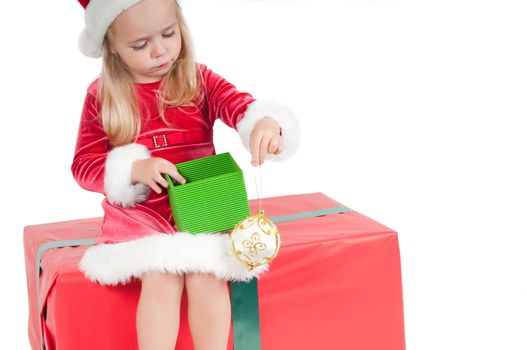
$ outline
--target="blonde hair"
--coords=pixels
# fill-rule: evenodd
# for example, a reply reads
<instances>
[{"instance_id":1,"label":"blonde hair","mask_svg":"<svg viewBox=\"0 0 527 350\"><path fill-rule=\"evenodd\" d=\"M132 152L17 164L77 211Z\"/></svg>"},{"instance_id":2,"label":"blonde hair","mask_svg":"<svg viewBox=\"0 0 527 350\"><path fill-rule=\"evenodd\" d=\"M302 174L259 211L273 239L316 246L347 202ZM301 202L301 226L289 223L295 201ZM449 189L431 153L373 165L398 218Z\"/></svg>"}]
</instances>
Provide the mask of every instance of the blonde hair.
<instances>
[{"instance_id":1,"label":"blonde hair","mask_svg":"<svg viewBox=\"0 0 527 350\"><path fill-rule=\"evenodd\" d=\"M99 79L98 98L101 103L100 115L103 127L112 146L117 146L126 144L136 140L141 131L141 119L140 108L131 73L119 56L111 51L110 44L112 37L112 28L110 27L105 36L103 43L103 65L101 75ZM162 119L167 126L171 124L165 118L164 111L167 106L193 106L202 101L203 97L201 91L201 71L196 62L190 33L177 0L174 0L177 8L176 13L181 35L181 51L168 73L163 77L158 96L158 110Z\"/></svg>"}]
</instances>

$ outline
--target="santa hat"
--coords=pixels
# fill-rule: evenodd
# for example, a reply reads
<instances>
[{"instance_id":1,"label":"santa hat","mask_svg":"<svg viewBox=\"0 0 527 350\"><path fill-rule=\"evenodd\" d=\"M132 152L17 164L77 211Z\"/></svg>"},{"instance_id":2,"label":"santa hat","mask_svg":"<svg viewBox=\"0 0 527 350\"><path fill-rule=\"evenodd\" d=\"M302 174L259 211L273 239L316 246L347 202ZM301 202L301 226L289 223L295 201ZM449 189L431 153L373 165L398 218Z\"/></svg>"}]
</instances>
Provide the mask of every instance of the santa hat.
<instances>
[{"instance_id":1,"label":"santa hat","mask_svg":"<svg viewBox=\"0 0 527 350\"><path fill-rule=\"evenodd\" d=\"M79 47L82 53L89 57L98 58L102 56L102 46L104 37L108 28L117 16L130 7L142 0L78 0L85 10L85 28L83 29L79 38Z\"/></svg>"}]
</instances>

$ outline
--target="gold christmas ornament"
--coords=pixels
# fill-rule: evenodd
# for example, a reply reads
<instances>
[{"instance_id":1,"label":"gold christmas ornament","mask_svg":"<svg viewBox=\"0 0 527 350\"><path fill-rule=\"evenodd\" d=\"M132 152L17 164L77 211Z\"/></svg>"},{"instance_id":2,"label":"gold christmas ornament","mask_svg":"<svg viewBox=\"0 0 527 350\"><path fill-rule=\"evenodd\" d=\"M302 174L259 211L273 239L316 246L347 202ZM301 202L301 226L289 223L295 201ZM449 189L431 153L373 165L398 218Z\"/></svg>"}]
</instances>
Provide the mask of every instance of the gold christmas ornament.
<instances>
[{"instance_id":1,"label":"gold christmas ornament","mask_svg":"<svg viewBox=\"0 0 527 350\"><path fill-rule=\"evenodd\" d=\"M280 235L276 226L273 222L264 215L264 211L261 206L261 197L259 192L258 194L260 201L260 208L256 214L248 217L236 224L231 234L232 244L233 251L236 257L246 264L247 268L251 270L258 266L264 265L272 261L277 255L281 244Z\"/></svg>"},{"instance_id":2,"label":"gold christmas ornament","mask_svg":"<svg viewBox=\"0 0 527 350\"><path fill-rule=\"evenodd\" d=\"M280 246L280 236L277 228L272 221L265 217L263 210L260 209L256 215L250 216L245 219L236 225L231 235L232 239L232 247L235 254L241 261L245 263L249 270L261 265L271 262L277 256Z\"/></svg>"}]
</instances>

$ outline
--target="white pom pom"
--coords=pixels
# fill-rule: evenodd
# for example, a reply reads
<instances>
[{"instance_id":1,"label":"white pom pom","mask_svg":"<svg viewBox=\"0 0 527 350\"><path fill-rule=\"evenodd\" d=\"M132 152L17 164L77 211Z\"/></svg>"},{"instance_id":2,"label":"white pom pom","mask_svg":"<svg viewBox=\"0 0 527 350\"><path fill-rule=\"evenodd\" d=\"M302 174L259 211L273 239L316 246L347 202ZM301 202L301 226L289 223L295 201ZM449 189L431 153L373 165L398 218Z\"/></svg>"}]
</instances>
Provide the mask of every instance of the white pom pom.
<instances>
[{"instance_id":1,"label":"white pom pom","mask_svg":"<svg viewBox=\"0 0 527 350\"><path fill-rule=\"evenodd\" d=\"M94 41L92 37L85 27L80 34L78 43L80 51L86 56L94 58L98 58L102 56L102 46Z\"/></svg>"}]
</instances>

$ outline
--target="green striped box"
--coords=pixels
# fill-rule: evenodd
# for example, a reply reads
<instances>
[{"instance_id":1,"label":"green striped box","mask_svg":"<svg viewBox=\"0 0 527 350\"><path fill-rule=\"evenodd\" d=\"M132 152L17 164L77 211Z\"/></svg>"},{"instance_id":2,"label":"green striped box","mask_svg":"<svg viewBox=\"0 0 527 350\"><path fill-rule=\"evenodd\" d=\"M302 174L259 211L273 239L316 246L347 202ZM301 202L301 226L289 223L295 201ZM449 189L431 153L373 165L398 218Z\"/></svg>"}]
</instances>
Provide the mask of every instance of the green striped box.
<instances>
[{"instance_id":1,"label":"green striped box","mask_svg":"<svg viewBox=\"0 0 527 350\"><path fill-rule=\"evenodd\" d=\"M194 233L231 231L238 222L251 215L243 174L241 170L230 154L224 153L175 164L178 172L188 181L183 185L171 178L168 174L164 174L165 178L169 184L168 193L170 204L175 222L179 231L184 231Z\"/></svg>"}]
</instances>

